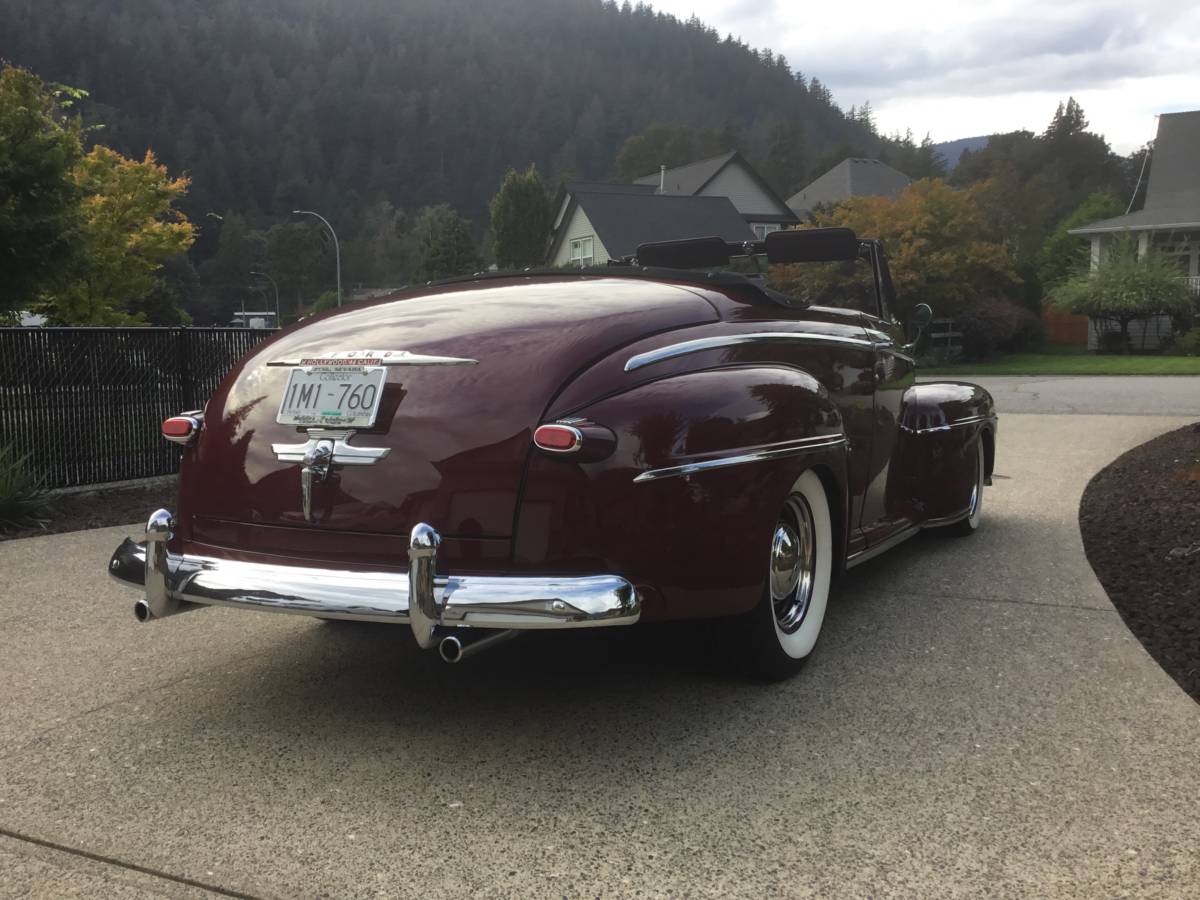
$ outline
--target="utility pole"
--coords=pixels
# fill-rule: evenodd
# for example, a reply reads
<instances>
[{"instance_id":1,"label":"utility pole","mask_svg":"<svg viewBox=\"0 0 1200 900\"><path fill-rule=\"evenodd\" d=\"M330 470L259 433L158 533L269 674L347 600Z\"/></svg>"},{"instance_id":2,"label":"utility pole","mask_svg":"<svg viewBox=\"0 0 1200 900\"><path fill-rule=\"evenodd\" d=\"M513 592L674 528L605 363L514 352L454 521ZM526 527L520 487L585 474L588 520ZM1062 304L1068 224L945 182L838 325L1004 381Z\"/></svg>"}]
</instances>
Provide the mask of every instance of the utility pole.
<instances>
[{"instance_id":1,"label":"utility pole","mask_svg":"<svg viewBox=\"0 0 1200 900\"><path fill-rule=\"evenodd\" d=\"M342 291L340 273L340 248L336 233L330 223L322 216L316 212L296 209L298 210L293 210L293 214L301 215L300 214L313 216L320 220L329 230L333 238L335 246L335 254L337 278L337 305L339 308L342 304Z\"/></svg>"},{"instance_id":2,"label":"utility pole","mask_svg":"<svg viewBox=\"0 0 1200 900\"><path fill-rule=\"evenodd\" d=\"M282 327L280 312L279 293L277 283L268 273L260 271L251 271L250 274L266 278L272 285L274 289L275 300L276 328Z\"/></svg>"}]
</instances>

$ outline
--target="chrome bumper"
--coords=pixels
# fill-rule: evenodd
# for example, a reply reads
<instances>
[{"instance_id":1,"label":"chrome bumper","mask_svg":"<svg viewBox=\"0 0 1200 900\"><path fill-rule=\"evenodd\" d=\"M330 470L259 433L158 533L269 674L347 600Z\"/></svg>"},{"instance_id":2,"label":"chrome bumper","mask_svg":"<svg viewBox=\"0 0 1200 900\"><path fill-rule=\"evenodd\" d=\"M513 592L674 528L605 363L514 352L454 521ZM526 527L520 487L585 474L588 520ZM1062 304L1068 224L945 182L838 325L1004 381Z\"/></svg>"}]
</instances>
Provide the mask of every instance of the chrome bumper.
<instances>
[{"instance_id":1,"label":"chrome bumper","mask_svg":"<svg viewBox=\"0 0 1200 900\"><path fill-rule=\"evenodd\" d=\"M150 517L143 540L126 539L111 556L108 572L116 581L144 588L145 597L135 607L140 620L161 618L204 606L215 605L343 619L411 625L418 644L427 650L437 642L436 629L443 626L519 629L545 629L634 624L640 616L640 599L629 580L611 575L579 577L435 576L436 557L440 539L436 531L424 523L414 527L410 541L409 572L370 572L265 564L169 553L166 546L174 523L169 512L160 510Z\"/></svg>"}]
</instances>

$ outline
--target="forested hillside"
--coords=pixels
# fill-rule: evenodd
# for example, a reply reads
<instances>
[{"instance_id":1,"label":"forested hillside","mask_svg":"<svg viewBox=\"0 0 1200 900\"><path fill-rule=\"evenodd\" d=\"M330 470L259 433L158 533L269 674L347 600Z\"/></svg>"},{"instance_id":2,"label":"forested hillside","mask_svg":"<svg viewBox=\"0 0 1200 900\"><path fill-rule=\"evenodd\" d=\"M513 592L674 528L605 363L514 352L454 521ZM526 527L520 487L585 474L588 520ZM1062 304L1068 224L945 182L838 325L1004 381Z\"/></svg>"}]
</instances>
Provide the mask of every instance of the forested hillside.
<instances>
[{"instance_id":1,"label":"forested hillside","mask_svg":"<svg viewBox=\"0 0 1200 900\"><path fill-rule=\"evenodd\" d=\"M682 22L644 7L581 0L107 0L0 0L0 57L91 94L82 108L86 121L104 124L95 138L136 159L150 147L171 171L190 174L192 187L182 208L195 220L209 211L238 211L254 226L277 221L299 205L320 210L352 233L365 210L382 199L403 210L447 202L481 224L488 200L508 167L535 164L550 177L608 177L622 141L654 122L676 122L717 132L766 168L773 148L786 181L799 182L844 147L863 153L882 148L865 115L844 116L817 78L806 78L782 59L719 36L698 21Z\"/></svg>"}]
</instances>

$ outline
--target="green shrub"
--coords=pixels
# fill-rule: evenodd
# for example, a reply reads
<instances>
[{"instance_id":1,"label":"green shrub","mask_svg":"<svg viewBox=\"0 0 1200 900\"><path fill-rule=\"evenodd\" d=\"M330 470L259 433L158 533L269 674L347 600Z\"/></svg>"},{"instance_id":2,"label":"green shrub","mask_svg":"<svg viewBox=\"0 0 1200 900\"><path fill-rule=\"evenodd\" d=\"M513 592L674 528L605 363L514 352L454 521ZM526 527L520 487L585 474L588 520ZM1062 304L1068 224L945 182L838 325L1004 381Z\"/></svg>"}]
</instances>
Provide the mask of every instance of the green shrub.
<instances>
[{"instance_id":1,"label":"green shrub","mask_svg":"<svg viewBox=\"0 0 1200 900\"><path fill-rule=\"evenodd\" d=\"M1005 299L986 299L979 302L963 316L955 321L962 329L963 358L968 361L985 360L999 353L1011 353L1025 351L1042 340L1043 331L1040 319L1027 309Z\"/></svg>"},{"instance_id":2,"label":"green shrub","mask_svg":"<svg viewBox=\"0 0 1200 900\"><path fill-rule=\"evenodd\" d=\"M1189 331L1175 337L1169 351L1171 355L1184 356L1200 356L1200 327L1194 327Z\"/></svg>"},{"instance_id":3,"label":"green shrub","mask_svg":"<svg viewBox=\"0 0 1200 900\"><path fill-rule=\"evenodd\" d=\"M29 455L19 456L15 447L10 444L0 444L0 532L14 531L43 524L49 520L50 500L41 480L33 475L27 467Z\"/></svg>"}]
</instances>

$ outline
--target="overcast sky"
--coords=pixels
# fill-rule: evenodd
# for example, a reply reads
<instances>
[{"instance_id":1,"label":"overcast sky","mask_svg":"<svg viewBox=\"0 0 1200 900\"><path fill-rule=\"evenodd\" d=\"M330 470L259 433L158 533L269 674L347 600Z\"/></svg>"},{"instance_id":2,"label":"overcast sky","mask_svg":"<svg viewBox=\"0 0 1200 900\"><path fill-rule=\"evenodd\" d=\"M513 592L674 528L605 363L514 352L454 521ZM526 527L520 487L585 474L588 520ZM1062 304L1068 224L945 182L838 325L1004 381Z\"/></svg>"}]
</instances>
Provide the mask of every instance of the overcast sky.
<instances>
[{"instance_id":1,"label":"overcast sky","mask_svg":"<svg viewBox=\"0 0 1200 900\"><path fill-rule=\"evenodd\" d=\"M843 109L870 100L879 127L885 134L910 127L918 140L927 132L937 141L1021 129L1042 132L1060 101L1072 94L1082 105L1093 129L1105 135L1118 153L1132 153L1154 137L1157 113L1200 108L1200 0L1051 0L1039 3L1010 0L927 0L921 3L874 0L847 2L803 2L799 0L658 0L653 7L685 19L694 13L724 35L730 32L750 45L783 53L793 68L822 79Z\"/></svg>"}]
</instances>

